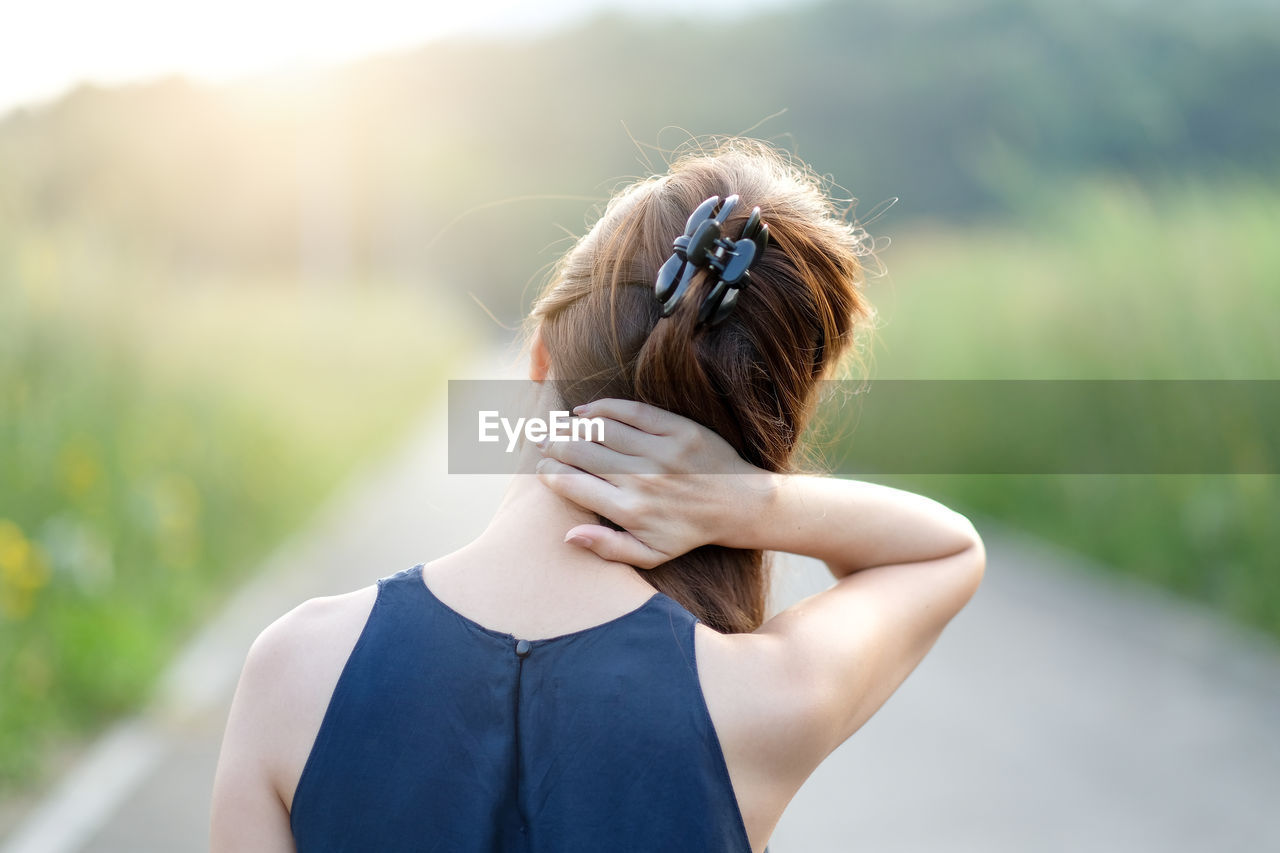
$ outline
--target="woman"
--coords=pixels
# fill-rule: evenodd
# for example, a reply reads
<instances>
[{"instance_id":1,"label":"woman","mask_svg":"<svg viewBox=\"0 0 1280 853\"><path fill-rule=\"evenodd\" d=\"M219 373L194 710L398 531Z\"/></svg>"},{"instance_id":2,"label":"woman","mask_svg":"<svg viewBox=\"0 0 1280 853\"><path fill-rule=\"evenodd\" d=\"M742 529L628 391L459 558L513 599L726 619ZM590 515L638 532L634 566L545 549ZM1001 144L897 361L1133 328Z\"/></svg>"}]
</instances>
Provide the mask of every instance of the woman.
<instances>
[{"instance_id":1,"label":"woman","mask_svg":"<svg viewBox=\"0 0 1280 853\"><path fill-rule=\"evenodd\" d=\"M214 789L214 850L536 851L763 850L787 803L810 773L886 701L975 591L985 566L981 541L967 520L931 500L883 486L794 473L793 458L823 377L833 375L871 313L860 292L864 234L841 220L814 177L762 143L737 140L680 158L665 176L636 183L614 198L595 227L566 255L531 315L530 374L551 406L564 405L604 426L597 440L525 446L520 471L485 533L463 549L350 594L307 602L264 630L248 656L229 721ZM836 583L765 621L769 551L799 553L826 561Z\"/></svg>"}]
</instances>

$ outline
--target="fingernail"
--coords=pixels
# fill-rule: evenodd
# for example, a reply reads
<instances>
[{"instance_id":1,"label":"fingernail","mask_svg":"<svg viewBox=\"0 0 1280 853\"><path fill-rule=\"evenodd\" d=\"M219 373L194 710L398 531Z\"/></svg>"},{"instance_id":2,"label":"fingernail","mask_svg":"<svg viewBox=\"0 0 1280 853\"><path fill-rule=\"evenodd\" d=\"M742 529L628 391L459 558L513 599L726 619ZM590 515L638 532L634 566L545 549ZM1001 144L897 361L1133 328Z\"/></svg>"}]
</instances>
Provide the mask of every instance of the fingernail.
<instances>
[{"instance_id":1,"label":"fingernail","mask_svg":"<svg viewBox=\"0 0 1280 853\"><path fill-rule=\"evenodd\" d=\"M576 407L572 410L573 414L577 415L581 415L585 413L588 407L588 404L583 404Z\"/></svg>"},{"instance_id":2,"label":"fingernail","mask_svg":"<svg viewBox=\"0 0 1280 853\"><path fill-rule=\"evenodd\" d=\"M587 537L581 534L571 534L566 534L565 542L568 544L585 547L591 545L592 541Z\"/></svg>"},{"instance_id":3,"label":"fingernail","mask_svg":"<svg viewBox=\"0 0 1280 853\"><path fill-rule=\"evenodd\" d=\"M535 446L541 450L545 449L547 444L546 439L541 439L533 443Z\"/></svg>"}]
</instances>

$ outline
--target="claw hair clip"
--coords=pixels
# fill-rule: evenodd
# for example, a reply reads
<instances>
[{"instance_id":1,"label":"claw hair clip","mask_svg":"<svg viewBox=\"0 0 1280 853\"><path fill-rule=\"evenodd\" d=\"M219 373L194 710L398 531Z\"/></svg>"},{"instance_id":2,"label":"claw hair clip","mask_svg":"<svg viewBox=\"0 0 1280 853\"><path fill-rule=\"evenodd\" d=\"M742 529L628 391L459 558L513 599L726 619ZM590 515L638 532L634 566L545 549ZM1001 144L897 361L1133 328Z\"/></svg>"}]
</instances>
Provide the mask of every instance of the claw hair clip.
<instances>
[{"instance_id":1,"label":"claw hair clip","mask_svg":"<svg viewBox=\"0 0 1280 853\"><path fill-rule=\"evenodd\" d=\"M734 240L722 236L724 224L740 199L737 195L730 195L721 202L720 196L712 196L700 204L689 217L683 234L675 238L673 245L674 252L660 268L655 285L655 296L662 304L661 317L668 317L674 312L686 293L698 269L709 269L718 278L699 308L697 323L714 326L726 318L736 306L739 294L750 282L749 270L758 260L770 241L768 225L762 222L759 207L754 208L739 238Z\"/></svg>"}]
</instances>

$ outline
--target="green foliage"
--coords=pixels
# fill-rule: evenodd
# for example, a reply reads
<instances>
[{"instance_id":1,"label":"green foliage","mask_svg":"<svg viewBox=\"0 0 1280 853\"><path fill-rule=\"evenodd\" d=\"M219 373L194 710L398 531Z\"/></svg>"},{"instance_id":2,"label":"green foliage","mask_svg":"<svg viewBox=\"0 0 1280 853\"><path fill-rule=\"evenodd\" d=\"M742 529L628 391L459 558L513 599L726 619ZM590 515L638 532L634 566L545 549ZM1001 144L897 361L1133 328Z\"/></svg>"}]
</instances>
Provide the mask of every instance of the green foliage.
<instances>
[{"instance_id":1,"label":"green foliage","mask_svg":"<svg viewBox=\"0 0 1280 853\"><path fill-rule=\"evenodd\" d=\"M650 23L608 16L530 41L451 41L322 73L215 89L175 79L109 91L84 87L57 102L0 118L0 685L0 784L28 775L48 743L136 705L174 643L357 462L390 440L431 393L465 332L453 318L477 314L468 292L509 323L523 315L533 283L614 187L601 178L651 173L691 135L754 132L790 148L871 206L893 196L902 200L871 232L896 239L883 258L893 274L870 291L884 318L873 375L883 378L1278 378L1280 341L1269 324L1280 308L1279 173L1280 10L1273 3L1019 0L833 0L744 19ZM1032 530L1280 633L1276 478L947 477L911 483Z\"/></svg>"},{"instance_id":2,"label":"green foliage","mask_svg":"<svg viewBox=\"0 0 1280 853\"><path fill-rule=\"evenodd\" d=\"M1280 379L1280 342L1270 321L1280 309L1280 218L1277 187L1252 183L1181 180L1148 191L1127 180L1114 178L1043 190L1012 225L900 229L881 256L889 276L872 282L870 294L880 313L883 328L875 355L876 378L987 379Z\"/></svg>"},{"instance_id":3,"label":"green foliage","mask_svg":"<svg viewBox=\"0 0 1280 853\"><path fill-rule=\"evenodd\" d=\"M60 737L91 731L113 716L135 709L177 645L279 541L305 519L355 465L390 445L442 388L450 349L460 349L464 331L402 296L349 293L318 299L261 284L248 293L131 296L121 269L98 268L106 293L71 293L76 279L55 258L76 253L75 240L62 239L48 266L31 262L49 236L30 232L2 247L0 269L0 673L0 789L37 776L42 758Z\"/></svg>"},{"instance_id":4,"label":"green foliage","mask_svg":"<svg viewBox=\"0 0 1280 853\"><path fill-rule=\"evenodd\" d=\"M804 157L870 206L898 196L894 222L942 217L957 223L1010 214L1026 197L1097 174L1124 174L1150 185L1189 171L1205 177L1278 173L1280 148L1280 6L1234 0L1224 4L1029 0L861 0L834 0L735 20L644 22L611 16L532 40L444 42L299 80L278 79L217 91L175 80L118 91L81 90L51 107L12 115L0 124L0 181L15 217L42 222L88 219L115 244L144 244L164 251L171 268L296 263L299 232L339 233L354 273L378 275L388 269L464 282L509 322L529 303L526 282L563 247L564 230L582 232L587 209L608 197L613 177L647 172L691 134L734 134L753 127ZM503 251L487 249L499 234Z\"/></svg>"},{"instance_id":5,"label":"green foliage","mask_svg":"<svg viewBox=\"0 0 1280 853\"><path fill-rule=\"evenodd\" d=\"M1280 190L1184 182L1150 194L1123 183L1098 183L1063 194L1024 227L904 232L882 256L891 274L871 285L871 298L883 309L873 373L876 378L933 379L1280 379L1280 342L1273 323L1280 306ZM1280 636L1280 476L1011 476L909 476L894 481L957 502L967 509L1034 532L1114 568L1205 601L1236 618ZM1230 438L1238 444L1258 439L1245 431Z\"/></svg>"}]
</instances>

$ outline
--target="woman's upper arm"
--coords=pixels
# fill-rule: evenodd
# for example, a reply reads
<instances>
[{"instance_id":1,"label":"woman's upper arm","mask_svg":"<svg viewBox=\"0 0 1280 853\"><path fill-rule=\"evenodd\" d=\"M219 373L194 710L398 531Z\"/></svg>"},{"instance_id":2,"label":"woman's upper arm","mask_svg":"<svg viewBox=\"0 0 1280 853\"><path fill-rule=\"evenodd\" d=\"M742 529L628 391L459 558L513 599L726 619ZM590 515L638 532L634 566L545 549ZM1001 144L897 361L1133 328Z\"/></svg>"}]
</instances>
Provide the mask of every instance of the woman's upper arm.
<instances>
[{"instance_id":1,"label":"woman's upper arm","mask_svg":"<svg viewBox=\"0 0 1280 853\"><path fill-rule=\"evenodd\" d=\"M294 851L290 814L296 786L343 668L369 616L378 590L372 586L343 595L309 600L265 629L250 649L230 711L214 785L211 829L212 853Z\"/></svg>"},{"instance_id":2,"label":"woman's upper arm","mask_svg":"<svg viewBox=\"0 0 1280 853\"><path fill-rule=\"evenodd\" d=\"M975 535L973 546L958 553L932 560L864 569L843 578L832 587L799 602L766 622L755 634L769 638L778 658L786 664L773 668L785 682L781 689L800 698L792 706L802 718L795 730L804 744L797 744L814 766L859 729L887 700L925 656L949 621L972 597L982 577L986 559L981 542Z\"/></svg>"},{"instance_id":3,"label":"woman's upper arm","mask_svg":"<svg viewBox=\"0 0 1280 853\"><path fill-rule=\"evenodd\" d=\"M295 850L288 812L274 782L272 733L281 723L279 711L279 677L287 667L289 626L276 623L261 634L249 652L232 704L218 762L211 807L211 853L250 851L290 853Z\"/></svg>"}]
</instances>

